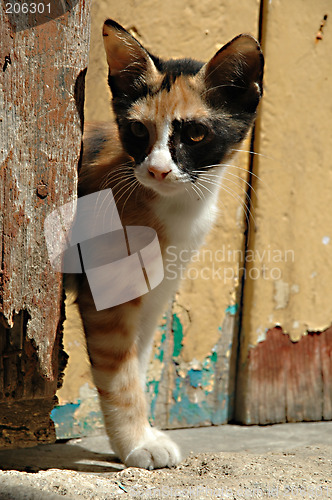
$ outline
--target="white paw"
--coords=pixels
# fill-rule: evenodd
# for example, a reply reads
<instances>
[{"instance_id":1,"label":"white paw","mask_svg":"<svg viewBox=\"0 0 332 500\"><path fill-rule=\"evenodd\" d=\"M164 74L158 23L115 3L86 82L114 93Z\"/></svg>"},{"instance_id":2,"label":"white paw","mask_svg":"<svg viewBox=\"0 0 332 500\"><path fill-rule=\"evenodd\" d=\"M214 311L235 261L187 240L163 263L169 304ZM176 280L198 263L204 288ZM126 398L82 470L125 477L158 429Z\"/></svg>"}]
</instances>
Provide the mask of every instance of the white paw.
<instances>
[{"instance_id":1,"label":"white paw","mask_svg":"<svg viewBox=\"0 0 332 500\"><path fill-rule=\"evenodd\" d=\"M153 429L154 437L147 440L141 445L133 449L126 458L124 462L129 467L137 467L151 470L154 469L166 467L175 467L181 460L181 454L179 448L173 441L160 431Z\"/></svg>"}]
</instances>

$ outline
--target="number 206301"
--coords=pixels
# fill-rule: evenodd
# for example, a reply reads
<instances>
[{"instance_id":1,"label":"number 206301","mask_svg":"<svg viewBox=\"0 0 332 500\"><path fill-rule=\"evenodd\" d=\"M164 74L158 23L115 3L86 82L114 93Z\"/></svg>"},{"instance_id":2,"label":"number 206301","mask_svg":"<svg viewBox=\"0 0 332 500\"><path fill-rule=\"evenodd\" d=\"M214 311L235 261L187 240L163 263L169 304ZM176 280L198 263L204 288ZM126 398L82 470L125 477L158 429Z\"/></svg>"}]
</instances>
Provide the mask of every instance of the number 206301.
<instances>
[{"instance_id":1,"label":"number 206301","mask_svg":"<svg viewBox=\"0 0 332 500\"><path fill-rule=\"evenodd\" d=\"M6 3L6 14L36 14L51 13L51 3L45 4L41 2L39 3L19 3L13 2L15 3Z\"/></svg>"}]
</instances>

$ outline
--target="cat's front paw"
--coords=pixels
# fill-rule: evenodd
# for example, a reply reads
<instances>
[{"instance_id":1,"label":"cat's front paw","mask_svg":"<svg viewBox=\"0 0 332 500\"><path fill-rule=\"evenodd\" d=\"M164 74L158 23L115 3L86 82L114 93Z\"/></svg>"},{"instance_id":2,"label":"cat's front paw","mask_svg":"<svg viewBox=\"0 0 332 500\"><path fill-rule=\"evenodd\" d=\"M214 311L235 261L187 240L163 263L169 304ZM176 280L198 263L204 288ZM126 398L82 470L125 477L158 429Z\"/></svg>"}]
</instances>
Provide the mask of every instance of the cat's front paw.
<instances>
[{"instance_id":1,"label":"cat's front paw","mask_svg":"<svg viewBox=\"0 0 332 500\"><path fill-rule=\"evenodd\" d=\"M151 470L154 469L166 467L175 467L181 460L181 454L177 445L169 438L166 435L159 431L154 430L155 437L146 441L141 445L133 449L126 458L124 462L129 467L137 467Z\"/></svg>"}]
</instances>

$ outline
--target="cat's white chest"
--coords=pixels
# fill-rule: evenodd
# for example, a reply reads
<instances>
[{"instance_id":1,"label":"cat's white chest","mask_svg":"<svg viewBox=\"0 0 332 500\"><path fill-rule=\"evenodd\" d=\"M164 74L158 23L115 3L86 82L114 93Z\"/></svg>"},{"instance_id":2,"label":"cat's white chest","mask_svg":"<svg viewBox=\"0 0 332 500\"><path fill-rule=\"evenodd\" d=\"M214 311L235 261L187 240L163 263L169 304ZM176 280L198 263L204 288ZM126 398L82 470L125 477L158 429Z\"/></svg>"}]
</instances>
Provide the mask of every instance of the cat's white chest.
<instances>
[{"instance_id":1,"label":"cat's white chest","mask_svg":"<svg viewBox=\"0 0 332 500\"><path fill-rule=\"evenodd\" d=\"M194 249L199 248L203 242L205 236L211 228L217 213L217 193L208 199L197 198L196 196L189 200L181 199L171 201L167 198L160 200L156 207L156 212L158 219L162 222L169 245L174 245L180 250L183 248Z\"/></svg>"}]
</instances>

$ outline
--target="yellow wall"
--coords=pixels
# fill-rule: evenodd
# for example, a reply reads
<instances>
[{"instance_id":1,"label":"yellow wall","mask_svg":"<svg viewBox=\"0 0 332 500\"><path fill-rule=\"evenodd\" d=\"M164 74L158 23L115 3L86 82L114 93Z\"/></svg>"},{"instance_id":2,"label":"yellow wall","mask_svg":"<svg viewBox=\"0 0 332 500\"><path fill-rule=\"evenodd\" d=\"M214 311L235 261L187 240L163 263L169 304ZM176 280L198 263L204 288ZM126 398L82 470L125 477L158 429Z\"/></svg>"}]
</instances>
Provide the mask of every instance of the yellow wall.
<instances>
[{"instance_id":1,"label":"yellow wall","mask_svg":"<svg viewBox=\"0 0 332 500\"><path fill-rule=\"evenodd\" d=\"M322 0L313 4L309 2L283 2L283 9L274 2L269 3L265 17L265 32L264 51L267 62L265 77L265 93L257 129L257 150L263 155L256 158L254 172L260 179L253 182L258 195L254 202L257 231L251 231L250 249L257 253L269 250L264 261L270 268L275 279L247 280L245 289L246 299L244 326L251 334L249 342L255 342L262 329L279 324L296 340L308 330L323 330L331 324L332 314L331 260L332 254L332 200L331 183L332 179L331 156L332 69L330 57L332 49L332 34L327 23L321 41L316 41L316 34L325 13L329 12L330 2Z\"/></svg>"}]
</instances>

